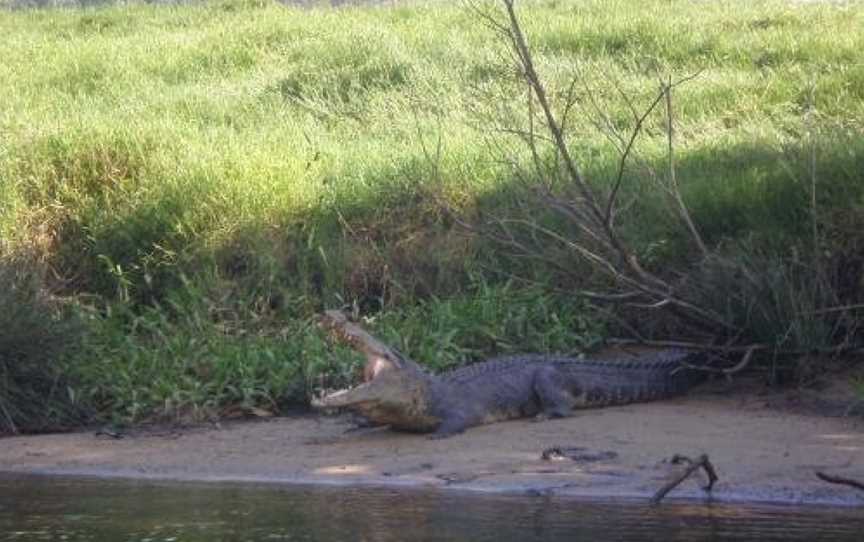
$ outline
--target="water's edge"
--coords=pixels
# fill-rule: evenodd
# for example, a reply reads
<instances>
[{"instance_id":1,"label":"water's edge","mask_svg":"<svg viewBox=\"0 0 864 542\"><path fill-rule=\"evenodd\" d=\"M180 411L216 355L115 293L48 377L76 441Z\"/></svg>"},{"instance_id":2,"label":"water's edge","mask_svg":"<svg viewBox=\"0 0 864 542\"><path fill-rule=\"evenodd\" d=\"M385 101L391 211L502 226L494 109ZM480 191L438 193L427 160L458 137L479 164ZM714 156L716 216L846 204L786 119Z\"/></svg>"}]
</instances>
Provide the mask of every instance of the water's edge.
<instances>
[{"instance_id":1,"label":"water's edge","mask_svg":"<svg viewBox=\"0 0 864 542\"><path fill-rule=\"evenodd\" d=\"M387 488L363 487L359 484L314 484L235 483L183 482L177 481L21 474L0 476L0 541L83 540L110 542L118 540L181 540L192 542L219 540L332 542L343 540L374 540L380 542L569 542L576 539L603 542L641 542L645 540L701 540L707 542L807 542L816 539L834 542L859 542L864 523L863 510L846 507L706 504L671 502L658 506L627 499L534 498L524 495L486 494L450 488L392 487Z\"/></svg>"},{"instance_id":2,"label":"water's edge","mask_svg":"<svg viewBox=\"0 0 864 542\"><path fill-rule=\"evenodd\" d=\"M491 484L475 483L443 484L417 479L398 479L379 477L346 480L342 478L313 476L282 476L151 473L130 469L63 468L13 470L0 466L0 479L66 479L144 482L278 486L289 488L306 488L327 487L392 489L427 492L431 491L461 494L520 496L546 498L560 498L582 502L646 504L655 493L634 487L576 487L564 484L525 483L519 484ZM864 506L864 492L857 493L850 489L848 493L828 490L819 495L801 488L786 487L725 491L721 494L709 494L683 484L664 497L663 502L710 505L742 505L803 506L853 508Z\"/></svg>"}]
</instances>

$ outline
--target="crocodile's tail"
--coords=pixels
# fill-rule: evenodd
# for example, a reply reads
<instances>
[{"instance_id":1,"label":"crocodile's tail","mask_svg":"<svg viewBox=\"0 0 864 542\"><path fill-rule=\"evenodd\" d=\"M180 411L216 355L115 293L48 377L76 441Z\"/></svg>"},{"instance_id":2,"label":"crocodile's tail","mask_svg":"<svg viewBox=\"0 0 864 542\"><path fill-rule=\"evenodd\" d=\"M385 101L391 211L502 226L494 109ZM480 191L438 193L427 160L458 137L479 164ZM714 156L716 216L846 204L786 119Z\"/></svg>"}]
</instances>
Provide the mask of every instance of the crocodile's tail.
<instances>
[{"instance_id":1,"label":"crocodile's tail","mask_svg":"<svg viewBox=\"0 0 864 542\"><path fill-rule=\"evenodd\" d=\"M706 353L681 350L663 350L640 354L634 357L622 357L597 360L581 360L571 367L573 371L577 371L585 399L585 406L602 406L654 400L681 395L700 382L706 379L708 372L701 369L709 359Z\"/></svg>"},{"instance_id":2,"label":"crocodile's tail","mask_svg":"<svg viewBox=\"0 0 864 542\"><path fill-rule=\"evenodd\" d=\"M676 374L681 373L701 380L708 373L704 369L710 359L709 352L703 351L676 349L664 349L662 350L650 350L636 354L628 353L622 355L580 359L579 362L588 365L598 365L609 364L617 367L624 371L643 371L662 374Z\"/></svg>"}]
</instances>

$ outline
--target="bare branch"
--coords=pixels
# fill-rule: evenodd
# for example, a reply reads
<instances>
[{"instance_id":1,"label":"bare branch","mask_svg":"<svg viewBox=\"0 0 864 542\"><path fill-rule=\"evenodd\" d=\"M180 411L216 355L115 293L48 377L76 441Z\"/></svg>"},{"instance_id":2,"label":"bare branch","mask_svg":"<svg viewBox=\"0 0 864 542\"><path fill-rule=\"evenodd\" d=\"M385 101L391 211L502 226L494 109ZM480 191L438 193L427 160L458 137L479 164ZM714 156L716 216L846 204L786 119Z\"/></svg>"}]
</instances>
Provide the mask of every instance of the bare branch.
<instances>
[{"instance_id":1,"label":"bare branch","mask_svg":"<svg viewBox=\"0 0 864 542\"><path fill-rule=\"evenodd\" d=\"M659 489L649 501L653 504L659 504L671 490L678 486L700 468L703 468L708 477L708 484L702 488L704 491L709 492L713 489L713 485L719 480L714 467L710 461L707 454L701 454L695 461L687 457L679 455L674 455L670 462L674 464L687 463L688 467L682 471L671 480Z\"/></svg>"},{"instance_id":2,"label":"bare branch","mask_svg":"<svg viewBox=\"0 0 864 542\"><path fill-rule=\"evenodd\" d=\"M606 134L619 140L621 154L617 176L608 196L601 196L589 183L571 153L564 135L564 122L577 101L575 97L577 86L585 83L584 77L575 76L569 83L561 123L553 112L549 95L536 70L534 61L514 7L515 0L503 0L507 31L502 28L506 24L486 11L480 15L507 40L522 78L529 88L527 100L527 129L512 130L526 143L541 182L539 188L547 206L563 215L587 237L583 240L575 239L530 220L498 220L495 225L504 232L502 241L517 250L529 249L508 230L512 226L526 226L530 232L547 238L574 252L627 291L639 294L627 299L653 309L665 309L685 318L689 324L705 329L722 329L724 334L735 334L737 327L727 321L720 315L675 294L675 288L662 277L643 268L634 252L620 236L615 226L616 207L628 160L632 157L636 142L649 116L666 97L667 108L667 130L670 158L670 181L666 185L674 197L681 215L705 255L706 250L677 188L674 167L674 150L672 126L671 89L696 75L673 82L670 77L645 112L637 113L632 101L627 102L637 122L626 139L617 132L612 121L602 110L590 90L585 95L607 124ZM537 142L550 143L555 152L556 176L560 170L579 197L569 201L553 194L548 182L551 165L545 162ZM536 133L541 125L549 137ZM530 252L536 258L539 251Z\"/></svg>"},{"instance_id":3,"label":"bare branch","mask_svg":"<svg viewBox=\"0 0 864 542\"><path fill-rule=\"evenodd\" d=\"M662 89L666 99L666 120L668 151L669 180L672 193L679 210L681 216L689 230L703 257L707 257L709 253L698 231L683 200L678 183L675 166L674 151L673 111L672 106L672 90L674 87L670 76L668 83L663 85ZM681 80L676 84L689 80L685 78Z\"/></svg>"},{"instance_id":4,"label":"bare branch","mask_svg":"<svg viewBox=\"0 0 864 542\"><path fill-rule=\"evenodd\" d=\"M563 111L561 115L561 128L562 132L566 132L569 114L572 108L577 102L574 95L575 93L575 87L579 80L579 76L577 75L572 78L566 94L565 102Z\"/></svg>"},{"instance_id":5,"label":"bare branch","mask_svg":"<svg viewBox=\"0 0 864 542\"><path fill-rule=\"evenodd\" d=\"M864 491L864 482L848 478L828 474L820 471L816 471L816 476L820 479L829 483L849 486Z\"/></svg>"},{"instance_id":6,"label":"bare branch","mask_svg":"<svg viewBox=\"0 0 864 542\"><path fill-rule=\"evenodd\" d=\"M660 92L655 99L642 115L637 118L636 123L626 144L620 156L617 178L608 197L604 214L604 219L611 227L613 218L613 206L617 198L617 195L622 182L625 169L626 162L637 138L641 131L644 122L650 114L662 100L664 93Z\"/></svg>"},{"instance_id":7,"label":"bare branch","mask_svg":"<svg viewBox=\"0 0 864 542\"><path fill-rule=\"evenodd\" d=\"M730 376L743 370L748 366L752 358L753 354L756 350L765 348L765 345L750 345L747 349L744 355L739 363L732 367L727 369L723 369L723 374Z\"/></svg>"},{"instance_id":8,"label":"bare branch","mask_svg":"<svg viewBox=\"0 0 864 542\"><path fill-rule=\"evenodd\" d=\"M527 144L531 139L543 141L549 143L553 143L553 140L541 134L532 133L531 128L528 131L515 128L505 128L496 128L495 131L503 134L507 134L517 136Z\"/></svg>"},{"instance_id":9,"label":"bare branch","mask_svg":"<svg viewBox=\"0 0 864 542\"><path fill-rule=\"evenodd\" d=\"M488 11L481 8L476 1L468 0L465 2L469 10L470 10L481 19L482 23L495 32L505 37L509 40L511 36L510 29L507 25L496 20Z\"/></svg>"},{"instance_id":10,"label":"bare branch","mask_svg":"<svg viewBox=\"0 0 864 542\"><path fill-rule=\"evenodd\" d=\"M700 76L704 72L704 68L700 69L692 74L687 75L673 82L669 83L670 88L675 88Z\"/></svg>"},{"instance_id":11,"label":"bare branch","mask_svg":"<svg viewBox=\"0 0 864 542\"><path fill-rule=\"evenodd\" d=\"M594 194L590 189L581 172L569 152L563 134L550 106L545 88L541 82L534 66L533 60L514 9L514 0L503 0L509 18L512 43L523 68L526 80L533 90L536 97L546 119L547 126L553 137L569 174L576 183L595 219L601 220L602 216L596 206Z\"/></svg>"}]
</instances>

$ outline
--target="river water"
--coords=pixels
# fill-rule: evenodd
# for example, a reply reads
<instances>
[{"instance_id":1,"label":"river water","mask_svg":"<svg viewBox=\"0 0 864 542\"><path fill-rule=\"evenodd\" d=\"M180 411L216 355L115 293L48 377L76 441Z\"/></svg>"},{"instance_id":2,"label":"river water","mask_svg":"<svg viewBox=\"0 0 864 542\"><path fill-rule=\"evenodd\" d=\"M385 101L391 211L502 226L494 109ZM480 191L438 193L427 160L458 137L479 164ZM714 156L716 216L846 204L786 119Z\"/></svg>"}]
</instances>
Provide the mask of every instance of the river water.
<instances>
[{"instance_id":1,"label":"river water","mask_svg":"<svg viewBox=\"0 0 864 542\"><path fill-rule=\"evenodd\" d=\"M864 541L864 508L738 506L668 503L653 507L633 502L588 502L564 498L468 494L450 491L430 491L335 487L308 487L263 485L145 482L19 477L0 478L0 541L196 542L213 541L393 541L494 541L498 542L613 541Z\"/></svg>"}]
</instances>

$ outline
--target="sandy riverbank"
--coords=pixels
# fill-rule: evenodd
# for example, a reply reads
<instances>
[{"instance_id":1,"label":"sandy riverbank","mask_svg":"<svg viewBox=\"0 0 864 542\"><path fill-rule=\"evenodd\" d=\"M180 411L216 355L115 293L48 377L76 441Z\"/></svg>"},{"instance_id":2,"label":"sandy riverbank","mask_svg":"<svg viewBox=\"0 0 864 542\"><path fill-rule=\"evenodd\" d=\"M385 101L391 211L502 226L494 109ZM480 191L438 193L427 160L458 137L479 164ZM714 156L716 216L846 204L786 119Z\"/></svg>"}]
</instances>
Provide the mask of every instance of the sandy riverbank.
<instances>
[{"instance_id":1,"label":"sandy riverbank","mask_svg":"<svg viewBox=\"0 0 864 542\"><path fill-rule=\"evenodd\" d=\"M142 431L117 440L88 432L0 439L0 472L214 481L244 481L293 483L404 485L588 497L649 498L673 470L664 460L678 453L692 456L707 452L721 476L712 497L721 501L864 504L864 492L819 481L816 471L864 480L864 419L795 413L756 396L734 397L715 395L585 411L570 419L537 422L521 420L475 428L449 439L439 440L381 430L345 433L351 426L346 419L310 415L173 430ZM541 450L552 447L582 447L591 461L541 460ZM697 480L691 478L670 494L670 498L706 499Z\"/></svg>"}]
</instances>

